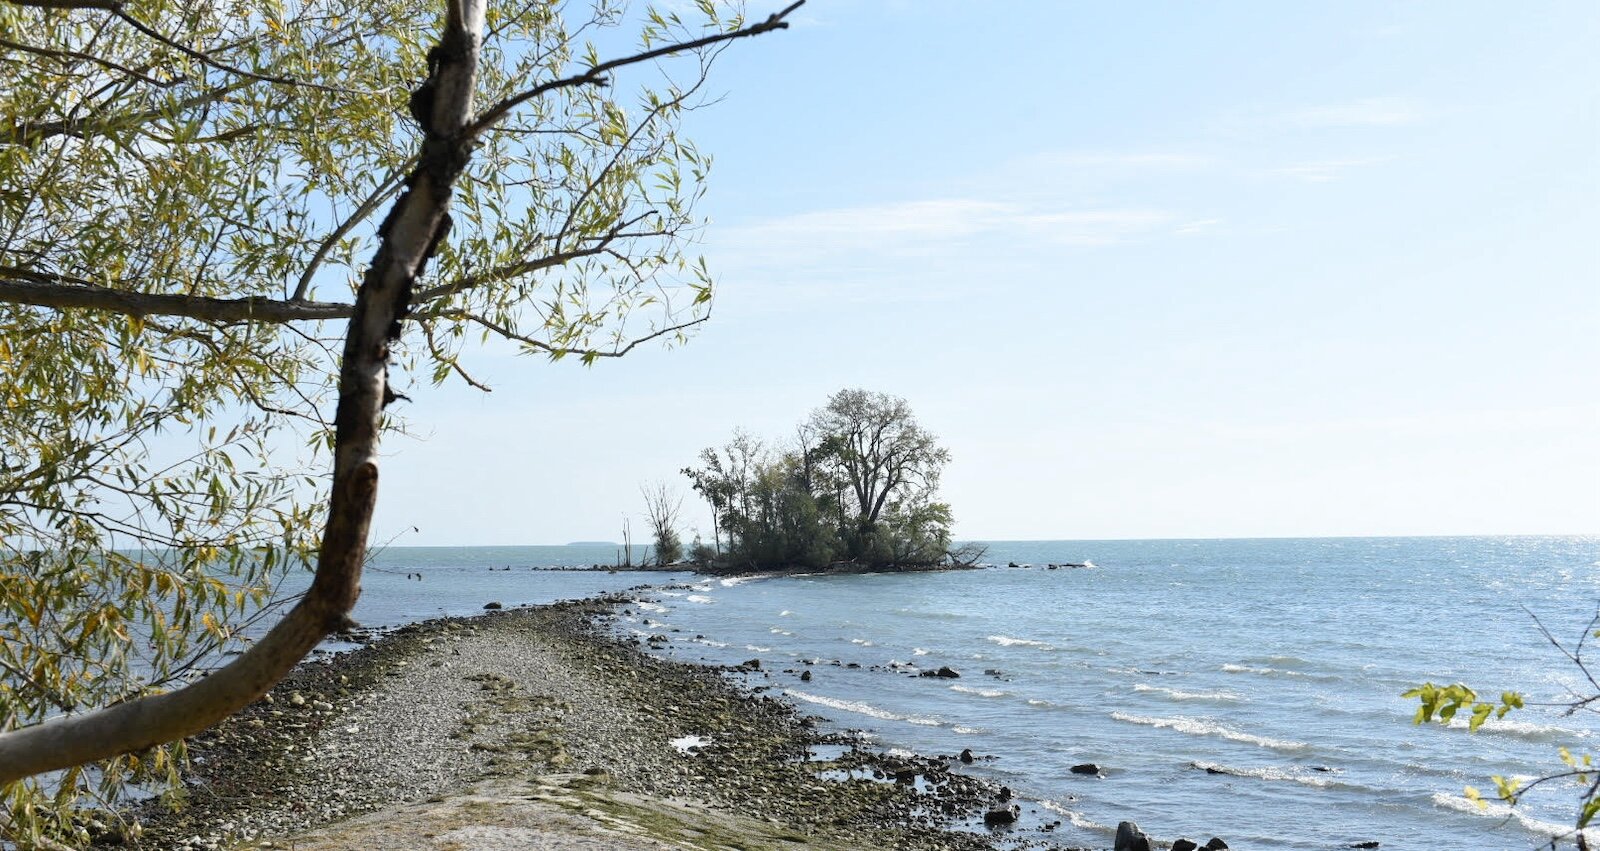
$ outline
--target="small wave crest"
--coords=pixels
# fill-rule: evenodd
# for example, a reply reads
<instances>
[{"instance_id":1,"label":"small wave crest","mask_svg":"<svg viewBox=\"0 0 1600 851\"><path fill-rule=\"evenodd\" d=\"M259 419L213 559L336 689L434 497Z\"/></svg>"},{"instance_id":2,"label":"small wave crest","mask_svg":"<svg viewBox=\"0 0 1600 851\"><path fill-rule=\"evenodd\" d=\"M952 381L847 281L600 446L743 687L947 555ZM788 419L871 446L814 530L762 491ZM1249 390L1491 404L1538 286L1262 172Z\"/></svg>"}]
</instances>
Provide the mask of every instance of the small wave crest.
<instances>
[{"instance_id":1,"label":"small wave crest","mask_svg":"<svg viewBox=\"0 0 1600 851\"><path fill-rule=\"evenodd\" d=\"M1432 797L1433 804L1439 808L1499 819L1512 819L1530 832L1552 837L1563 837L1575 834L1575 829L1572 825L1541 820L1531 816L1521 810L1502 803L1485 801L1482 807L1458 793L1435 792ZM1591 843L1600 841L1600 829L1588 828L1583 831L1584 839Z\"/></svg>"},{"instance_id":2,"label":"small wave crest","mask_svg":"<svg viewBox=\"0 0 1600 851\"><path fill-rule=\"evenodd\" d=\"M654 603L643 601L639 601L637 607L641 610L656 613L665 613L671 610L667 607Z\"/></svg>"},{"instance_id":3,"label":"small wave crest","mask_svg":"<svg viewBox=\"0 0 1600 851\"><path fill-rule=\"evenodd\" d=\"M1075 827L1084 830L1097 831L1110 834L1115 832L1114 828L1094 821L1056 801L1045 799L1039 801L1040 807L1064 817Z\"/></svg>"},{"instance_id":4,"label":"small wave crest","mask_svg":"<svg viewBox=\"0 0 1600 851\"><path fill-rule=\"evenodd\" d=\"M689 602L700 604L711 604L715 602L713 598L704 595L696 594L690 594L685 599Z\"/></svg>"},{"instance_id":5,"label":"small wave crest","mask_svg":"<svg viewBox=\"0 0 1600 851\"><path fill-rule=\"evenodd\" d=\"M1190 735L1217 737L1276 750L1289 751L1302 750L1309 746L1304 743L1278 739L1242 732L1208 719L1180 716L1169 718L1138 716L1118 711L1111 713L1110 717L1115 720L1162 729L1170 729Z\"/></svg>"},{"instance_id":6,"label":"small wave crest","mask_svg":"<svg viewBox=\"0 0 1600 851\"><path fill-rule=\"evenodd\" d=\"M914 647L912 651L913 656L923 656L928 655L930 651L926 649L918 647Z\"/></svg>"},{"instance_id":7,"label":"small wave crest","mask_svg":"<svg viewBox=\"0 0 1600 851\"><path fill-rule=\"evenodd\" d=\"M863 702L843 700L792 689L786 689L785 694L800 700L817 705L874 718L891 721L900 721L925 726L941 726L942 722L937 719L928 717L901 715Z\"/></svg>"},{"instance_id":8,"label":"small wave crest","mask_svg":"<svg viewBox=\"0 0 1600 851\"><path fill-rule=\"evenodd\" d=\"M1488 734L1537 742L1549 742L1556 743L1588 737L1589 732L1533 722L1523 719L1490 717L1477 730L1478 734ZM1471 728L1468 718L1457 716L1448 723L1449 729L1465 731Z\"/></svg>"},{"instance_id":9,"label":"small wave crest","mask_svg":"<svg viewBox=\"0 0 1600 851\"><path fill-rule=\"evenodd\" d=\"M1237 768L1204 761L1193 763L1194 767L1205 770L1211 773L1253 778L1272 781L1287 781L1320 788L1329 786L1332 782L1329 778L1306 773L1302 771L1289 768L1273 767Z\"/></svg>"},{"instance_id":10,"label":"small wave crest","mask_svg":"<svg viewBox=\"0 0 1600 851\"><path fill-rule=\"evenodd\" d=\"M850 642L857 645L867 647L875 646L874 642L866 639L856 638L851 638Z\"/></svg>"},{"instance_id":11,"label":"small wave crest","mask_svg":"<svg viewBox=\"0 0 1600 851\"><path fill-rule=\"evenodd\" d=\"M1221 670L1227 673L1244 674L1249 674L1268 677L1301 678L1320 681L1334 681L1341 678L1331 675L1313 674L1295 670L1228 663L1221 666Z\"/></svg>"},{"instance_id":12,"label":"small wave crest","mask_svg":"<svg viewBox=\"0 0 1600 851\"><path fill-rule=\"evenodd\" d=\"M1134 686L1134 691L1139 692L1161 694L1173 700L1180 701L1189 701L1193 700L1206 701L1237 702L1243 699L1240 695L1226 691L1187 691L1150 685L1141 683Z\"/></svg>"},{"instance_id":13,"label":"small wave crest","mask_svg":"<svg viewBox=\"0 0 1600 851\"><path fill-rule=\"evenodd\" d=\"M1052 645L1045 642L1031 639L1019 638L1001 635L989 635L986 640L1004 647L1019 646L1035 647L1041 649L1054 649Z\"/></svg>"},{"instance_id":14,"label":"small wave crest","mask_svg":"<svg viewBox=\"0 0 1600 851\"><path fill-rule=\"evenodd\" d=\"M951 685L950 690L962 693L971 694L987 698L993 698L1005 696L1009 693L1002 690L994 689L977 688L959 685Z\"/></svg>"}]
</instances>

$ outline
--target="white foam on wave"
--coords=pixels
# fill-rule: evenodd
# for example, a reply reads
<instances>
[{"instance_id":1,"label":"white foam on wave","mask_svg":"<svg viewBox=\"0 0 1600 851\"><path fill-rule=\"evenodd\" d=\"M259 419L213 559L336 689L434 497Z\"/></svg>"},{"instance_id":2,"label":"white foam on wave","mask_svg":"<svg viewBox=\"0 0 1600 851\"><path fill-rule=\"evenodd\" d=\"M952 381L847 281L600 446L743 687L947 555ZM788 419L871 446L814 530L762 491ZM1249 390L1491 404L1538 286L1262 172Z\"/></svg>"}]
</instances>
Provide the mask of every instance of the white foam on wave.
<instances>
[{"instance_id":1,"label":"white foam on wave","mask_svg":"<svg viewBox=\"0 0 1600 851\"><path fill-rule=\"evenodd\" d=\"M984 732L981 728L977 728L961 725L957 725L951 728L953 732L962 735L973 735L980 734Z\"/></svg>"},{"instance_id":2,"label":"white foam on wave","mask_svg":"<svg viewBox=\"0 0 1600 851\"><path fill-rule=\"evenodd\" d=\"M918 647L914 647L912 651L914 656L923 656L928 655L930 651L926 649Z\"/></svg>"},{"instance_id":3,"label":"white foam on wave","mask_svg":"<svg viewBox=\"0 0 1600 851\"><path fill-rule=\"evenodd\" d=\"M721 587L734 587L754 579L763 577L759 575L744 576L732 577L720 579L718 583Z\"/></svg>"},{"instance_id":4,"label":"white foam on wave","mask_svg":"<svg viewBox=\"0 0 1600 851\"><path fill-rule=\"evenodd\" d=\"M1042 649L1054 649L1052 645L1042 641L998 635L989 635L986 640L1004 647L1019 646L1035 647Z\"/></svg>"},{"instance_id":5,"label":"white foam on wave","mask_svg":"<svg viewBox=\"0 0 1600 851\"><path fill-rule=\"evenodd\" d=\"M1150 685L1141 683L1134 686L1136 692L1163 694L1173 700L1182 701L1198 700L1210 701L1235 702L1243 699L1241 695L1225 691L1187 691Z\"/></svg>"},{"instance_id":6,"label":"white foam on wave","mask_svg":"<svg viewBox=\"0 0 1600 851\"><path fill-rule=\"evenodd\" d=\"M769 629L769 633L787 636L794 636L793 632L774 627Z\"/></svg>"},{"instance_id":7,"label":"white foam on wave","mask_svg":"<svg viewBox=\"0 0 1600 851\"><path fill-rule=\"evenodd\" d=\"M861 702L844 700L814 694L794 689L786 689L785 694L794 698L818 705L888 721L900 721L925 726L941 726L943 722L937 719L928 717L902 715Z\"/></svg>"},{"instance_id":8,"label":"white foam on wave","mask_svg":"<svg viewBox=\"0 0 1600 851\"><path fill-rule=\"evenodd\" d=\"M875 646L874 642L865 639L853 638L849 640L851 643L866 647L870 647Z\"/></svg>"},{"instance_id":9,"label":"white foam on wave","mask_svg":"<svg viewBox=\"0 0 1600 851\"><path fill-rule=\"evenodd\" d=\"M1043 708L1053 707L1057 705L1047 700L1032 698L1027 700L1028 705Z\"/></svg>"},{"instance_id":10,"label":"white foam on wave","mask_svg":"<svg viewBox=\"0 0 1600 851\"><path fill-rule=\"evenodd\" d=\"M1332 681L1341 679L1335 675L1313 674L1294 670L1227 663L1221 666L1221 670L1227 673L1248 674L1270 677L1303 678L1321 681Z\"/></svg>"},{"instance_id":11,"label":"white foam on wave","mask_svg":"<svg viewBox=\"0 0 1600 851\"><path fill-rule=\"evenodd\" d=\"M689 602L700 604L712 604L715 602L714 598L698 594L692 594L684 598Z\"/></svg>"},{"instance_id":12,"label":"white foam on wave","mask_svg":"<svg viewBox=\"0 0 1600 851\"><path fill-rule=\"evenodd\" d=\"M792 616L793 612L789 610L782 610L779 614L780 617L785 617Z\"/></svg>"},{"instance_id":13,"label":"white foam on wave","mask_svg":"<svg viewBox=\"0 0 1600 851\"><path fill-rule=\"evenodd\" d=\"M1194 762L1196 768L1233 776L1248 777L1272 781L1287 781L1320 788L1329 786L1333 782L1329 778L1289 768L1271 767L1243 768L1231 767L1209 762Z\"/></svg>"},{"instance_id":14,"label":"white foam on wave","mask_svg":"<svg viewBox=\"0 0 1600 851\"><path fill-rule=\"evenodd\" d=\"M1535 818L1516 808L1502 803L1486 801L1482 807L1458 793L1435 792L1432 796L1432 801L1435 806L1445 809L1503 820L1512 819L1531 832L1552 837L1575 836L1576 831L1573 825L1546 821ZM1588 828L1583 831L1584 839L1591 843L1600 842L1600 829Z\"/></svg>"},{"instance_id":15,"label":"white foam on wave","mask_svg":"<svg viewBox=\"0 0 1600 851\"><path fill-rule=\"evenodd\" d=\"M762 653L771 652L772 648L759 646L751 644L745 645L745 649L755 652Z\"/></svg>"},{"instance_id":16,"label":"white foam on wave","mask_svg":"<svg viewBox=\"0 0 1600 851\"><path fill-rule=\"evenodd\" d=\"M1040 806L1049 811L1065 817L1074 827L1085 830L1098 831L1109 833L1114 833L1114 828L1094 821L1053 800L1043 799L1039 801Z\"/></svg>"},{"instance_id":17,"label":"white foam on wave","mask_svg":"<svg viewBox=\"0 0 1600 851\"><path fill-rule=\"evenodd\" d=\"M1477 732L1541 742L1557 742L1589 737L1589 732L1552 725L1541 724L1517 718L1494 718L1490 717L1480 726ZM1470 729L1470 720L1466 717L1458 715L1447 724L1450 729L1465 731Z\"/></svg>"},{"instance_id":18,"label":"white foam on wave","mask_svg":"<svg viewBox=\"0 0 1600 851\"><path fill-rule=\"evenodd\" d=\"M987 698L993 698L1005 696L1009 693L1002 690L994 689L977 688L959 685L950 685L950 690L962 693L972 694Z\"/></svg>"},{"instance_id":19,"label":"white foam on wave","mask_svg":"<svg viewBox=\"0 0 1600 851\"><path fill-rule=\"evenodd\" d=\"M1119 711L1109 714L1113 720L1165 729L1170 729L1190 735L1213 736L1276 750L1290 751L1306 749L1305 743L1260 736L1236 730L1212 720L1182 716L1166 718L1131 715Z\"/></svg>"},{"instance_id":20,"label":"white foam on wave","mask_svg":"<svg viewBox=\"0 0 1600 851\"><path fill-rule=\"evenodd\" d=\"M658 613L664 613L669 611L668 607L653 603L644 601L640 601L637 605L640 610Z\"/></svg>"}]
</instances>

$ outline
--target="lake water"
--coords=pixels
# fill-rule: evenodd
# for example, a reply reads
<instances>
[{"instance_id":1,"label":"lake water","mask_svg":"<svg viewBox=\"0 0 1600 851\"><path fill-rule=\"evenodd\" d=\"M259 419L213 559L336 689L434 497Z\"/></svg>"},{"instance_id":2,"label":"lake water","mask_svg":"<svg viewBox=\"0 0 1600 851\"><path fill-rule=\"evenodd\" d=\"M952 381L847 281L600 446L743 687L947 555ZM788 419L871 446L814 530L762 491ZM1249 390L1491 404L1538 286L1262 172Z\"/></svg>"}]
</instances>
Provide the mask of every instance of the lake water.
<instances>
[{"instance_id":1,"label":"lake water","mask_svg":"<svg viewBox=\"0 0 1600 851\"><path fill-rule=\"evenodd\" d=\"M1485 695L1516 687L1533 700L1560 700L1581 675L1539 636L1530 611L1564 641L1580 637L1600 601L1600 539L1589 537L992 542L984 570L940 573L710 580L685 574L534 571L534 566L612 561L614 547L389 549L369 572L357 618L370 625L477 611L486 601L543 602L647 583L688 585L651 593L620 628L674 638L664 653L683 660L734 663L760 656L771 677L761 681L836 725L867 730L883 746L946 755L967 748L989 757L969 769L999 779L1028 800L1024 827L1059 818L1063 843L1108 847L1116 822L1132 819L1157 838L1222 836L1235 848L1320 849L1377 839L1383 849L1516 849L1537 847L1570 826L1581 788L1563 785L1509 813L1498 805L1481 812L1461 798L1464 784L1492 792L1491 774L1536 776L1559 768L1558 747L1586 753L1600 746L1600 717L1530 707L1471 735L1464 727L1415 726L1402 691L1425 680L1469 683ZM914 677L906 666L958 669L955 680ZM1099 764L1102 777L1074 775L1071 765ZM1091 568L1049 570L1047 564L1093 563Z\"/></svg>"}]
</instances>

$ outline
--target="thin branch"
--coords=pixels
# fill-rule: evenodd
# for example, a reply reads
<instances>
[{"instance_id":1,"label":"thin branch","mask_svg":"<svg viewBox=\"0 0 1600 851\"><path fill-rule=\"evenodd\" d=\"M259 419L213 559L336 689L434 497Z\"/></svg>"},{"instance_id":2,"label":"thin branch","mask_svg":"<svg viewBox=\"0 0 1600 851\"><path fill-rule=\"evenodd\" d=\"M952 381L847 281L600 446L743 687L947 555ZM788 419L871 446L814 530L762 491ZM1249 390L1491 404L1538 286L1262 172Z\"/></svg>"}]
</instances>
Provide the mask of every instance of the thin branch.
<instances>
[{"instance_id":1,"label":"thin branch","mask_svg":"<svg viewBox=\"0 0 1600 851\"><path fill-rule=\"evenodd\" d=\"M30 0L30 2L50 3L55 2L86 2L90 3L111 2L108 6L89 6L89 8L107 8L117 17L147 36L208 66L220 71L258 81L300 87L341 94L366 95L373 92L306 82L290 78L255 72L229 65L164 35L125 11L121 3L114 0Z\"/></svg>"},{"instance_id":2,"label":"thin branch","mask_svg":"<svg viewBox=\"0 0 1600 851\"><path fill-rule=\"evenodd\" d=\"M133 114L105 116L92 115L81 118L71 118L34 124L24 122L0 132L0 143L32 144L58 135L69 135L80 138L93 129L121 124L139 125L171 114L216 102L249 84L233 83L185 98L167 108L156 108Z\"/></svg>"},{"instance_id":3,"label":"thin branch","mask_svg":"<svg viewBox=\"0 0 1600 851\"><path fill-rule=\"evenodd\" d=\"M314 276L332 247L358 224L374 213L380 204L392 194L408 176L417 162L417 156L412 156L386 180L378 185L373 191L344 222L323 240L302 274L290 299L297 302L304 299Z\"/></svg>"},{"instance_id":4,"label":"thin branch","mask_svg":"<svg viewBox=\"0 0 1600 851\"><path fill-rule=\"evenodd\" d=\"M604 74L615 69L695 49L788 27L787 16L804 4L805 0L797 0L789 6L759 23L740 29L673 44L598 64L581 73L544 83L500 101L486 110L464 130L464 137L473 138L492 127L518 106L554 90L585 85L607 85Z\"/></svg>"},{"instance_id":5,"label":"thin branch","mask_svg":"<svg viewBox=\"0 0 1600 851\"><path fill-rule=\"evenodd\" d=\"M633 339L622 347L609 350L556 346L544 341L520 334L501 324L470 311L452 309L435 314L441 317L464 319L475 323L501 336L555 356L580 356L586 359L622 357L639 345L673 333L679 332L704 322L710 318L709 314L681 323L659 329L644 336Z\"/></svg>"},{"instance_id":6,"label":"thin branch","mask_svg":"<svg viewBox=\"0 0 1600 851\"><path fill-rule=\"evenodd\" d=\"M0 38L0 47L55 59L70 59L89 62L110 70L126 74L158 88L167 88L182 82L187 78L181 76L165 81L155 79L138 70L130 68L100 57L78 51L44 48Z\"/></svg>"},{"instance_id":7,"label":"thin branch","mask_svg":"<svg viewBox=\"0 0 1600 851\"><path fill-rule=\"evenodd\" d=\"M554 253L540 258L504 265L476 274L464 276L448 283L420 291L413 298L413 304L422 305L446 298L459 292L490 283L506 280L543 269L563 265L573 260L600 254L606 251L611 242L620 237L636 237L661 235L657 232L639 233L625 233L626 229L648 217L657 214L651 210L619 223L589 247Z\"/></svg>"},{"instance_id":8,"label":"thin branch","mask_svg":"<svg viewBox=\"0 0 1600 851\"><path fill-rule=\"evenodd\" d=\"M12 5L36 8L65 10L84 9L92 9L116 11L121 8L121 0L4 0Z\"/></svg>"}]
</instances>

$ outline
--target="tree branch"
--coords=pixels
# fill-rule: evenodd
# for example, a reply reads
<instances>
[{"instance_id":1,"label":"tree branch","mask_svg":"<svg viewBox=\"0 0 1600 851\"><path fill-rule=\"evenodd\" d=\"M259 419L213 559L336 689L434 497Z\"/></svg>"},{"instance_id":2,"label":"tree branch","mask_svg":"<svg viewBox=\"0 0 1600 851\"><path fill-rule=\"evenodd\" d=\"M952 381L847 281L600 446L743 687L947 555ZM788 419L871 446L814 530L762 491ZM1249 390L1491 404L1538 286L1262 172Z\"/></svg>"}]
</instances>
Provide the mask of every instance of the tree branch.
<instances>
[{"instance_id":1,"label":"tree branch","mask_svg":"<svg viewBox=\"0 0 1600 851\"><path fill-rule=\"evenodd\" d=\"M275 322L348 318L354 313L354 304L250 297L227 299L189 295L146 293L111 288L63 276L45 275L0 265L0 274L14 278L0 278L0 302L60 309L97 309L133 316L177 316L222 323Z\"/></svg>"},{"instance_id":2,"label":"tree branch","mask_svg":"<svg viewBox=\"0 0 1600 851\"><path fill-rule=\"evenodd\" d=\"M788 27L787 16L804 4L805 0L797 1L759 23L736 30L669 45L598 64L581 73L543 83L500 101L483 112L467 129L467 137L475 137L495 125L515 108L553 90L584 85L606 85L608 81L603 75L615 69L699 48Z\"/></svg>"}]
</instances>

